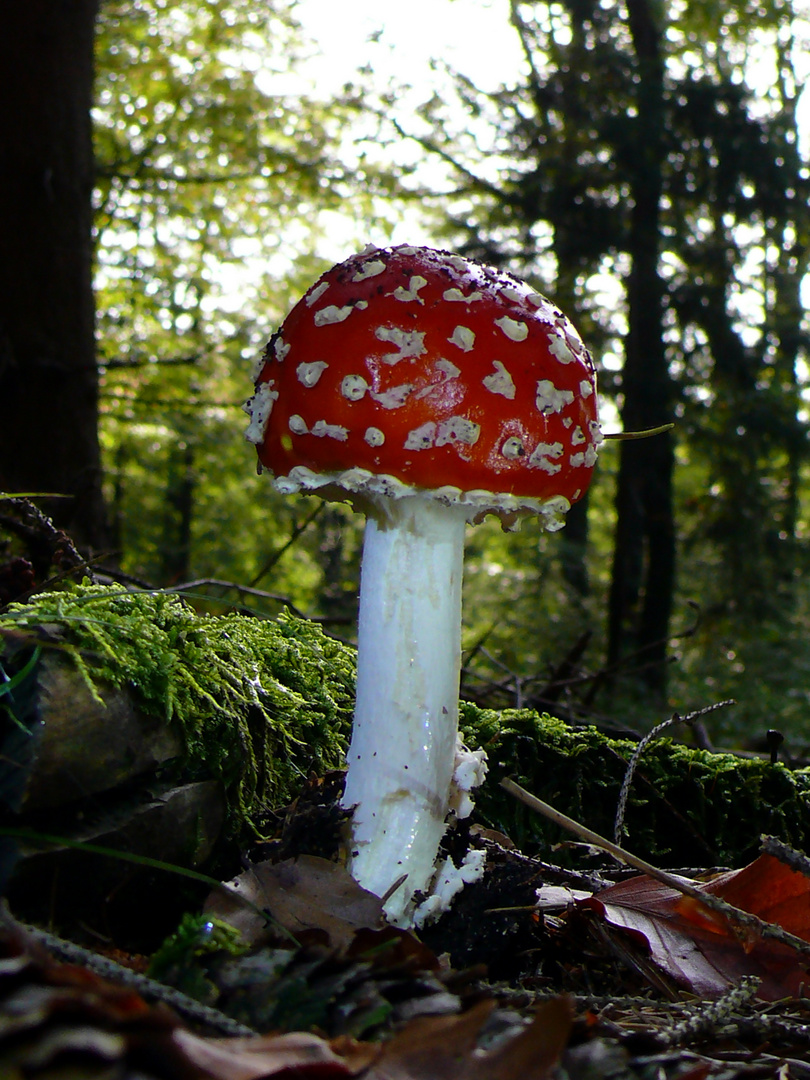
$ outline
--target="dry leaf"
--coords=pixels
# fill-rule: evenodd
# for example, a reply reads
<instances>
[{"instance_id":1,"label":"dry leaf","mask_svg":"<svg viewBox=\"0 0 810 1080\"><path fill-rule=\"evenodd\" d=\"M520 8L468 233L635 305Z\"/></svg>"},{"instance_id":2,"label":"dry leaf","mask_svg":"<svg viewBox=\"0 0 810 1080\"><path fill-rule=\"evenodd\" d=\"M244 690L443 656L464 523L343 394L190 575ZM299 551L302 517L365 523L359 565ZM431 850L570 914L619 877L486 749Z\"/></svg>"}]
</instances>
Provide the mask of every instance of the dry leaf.
<instances>
[{"instance_id":1,"label":"dry leaf","mask_svg":"<svg viewBox=\"0 0 810 1080\"><path fill-rule=\"evenodd\" d=\"M482 1029L494 1006L493 1001L482 1001L462 1015L426 1018L414 1021L385 1045L378 1060L364 1076L363 1080L495 1080L546 1080L567 1044L571 1028L573 1012L570 998L560 997L547 1002L539 1008L534 1020L516 1036L487 1051L476 1049Z\"/></svg>"},{"instance_id":2,"label":"dry leaf","mask_svg":"<svg viewBox=\"0 0 810 1080\"><path fill-rule=\"evenodd\" d=\"M738 983L743 975L752 975L761 979L758 996L768 1001L801 994L810 983L807 957L779 941L739 933L723 916L673 889L642 875L602 890L597 897L580 902L603 912L608 923L642 934L656 963L695 994L714 998ZM769 855L763 855L742 869L721 874L699 887L723 900L810 941L810 880Z\"/></svg>"},{"instance_id":3,"label":"dry leaf","mask_svg":"<svg viewBox=\"0 0 810 1080\"><path fill-rule=\"evenodd\" d=\"M242 1039L208 1039L197 1036L186 1030L176 1030L173 1036L174 1046L181 1053L183 1060L203 1069L215 1080L255 1080L272 1077L290 1070L300 1079L355 1076L378 1052L377 1047L362 1055L356 1055L349 1065L349 1057L336 1053L324 1039L308 1033L298 1033Z\"/></svg>"},{"instance_id":4,"label":"dry leaf","mask_svg":"<svg viewBox=\"0 0 810 1080\"><path fill-rule=\"evenodd\" d=\"M348 949L358 929L380 929L383 925L381 899L360 887L343 866L315 856L303 856L279 863L260 862L228 884L235 897L223 891L213 893L206 902L205 911L237 927L248 944L254 944L267 938L265 920L239 898L245 899L257 908L268 911L272 919L294 935L313 930L323 930L332 946L340 950Z\"/></svg>"},{"instance_id":5,"label":"dry leaf","mask_svg":"<svg viewBox=\"0 0 810 1080\"><path fill-rule=\"evenodd\" d=\"M730 904L756 915L765 921L773 923L810 942L810 879L768 854L762 854L754 862L738 870L719 874L706 883L705 891L721 898Z\"/></svg>"}]
</instances>

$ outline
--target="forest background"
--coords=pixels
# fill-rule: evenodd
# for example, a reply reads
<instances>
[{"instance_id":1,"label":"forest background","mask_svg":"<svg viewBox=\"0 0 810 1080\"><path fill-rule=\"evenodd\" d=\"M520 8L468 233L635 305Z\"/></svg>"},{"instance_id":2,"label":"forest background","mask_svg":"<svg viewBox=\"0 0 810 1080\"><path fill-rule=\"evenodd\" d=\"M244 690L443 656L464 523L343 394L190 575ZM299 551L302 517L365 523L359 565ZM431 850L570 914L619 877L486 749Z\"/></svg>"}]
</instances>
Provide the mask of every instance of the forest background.
<instances>
[{"instance_id":1,"label":"forest background","mask_svg":"<svg viewBox=\"0 0 810 1080\"><path fill-rule=\"evenodd\" d=\"M439 244L513 271L556 299L578 326L597 363L605 430L638 430L672 422L674 430L649 440L606 444L589 498L574 508L562 533L542 535L531 521L507 535L492 521L469 531L465 576L465 694L492 705L535 703L561 715L640 727L732 697L738 702L705 720L713 740L741 744L779 726L795 753L810 743L810 408L810 133L802 128L802 89L810 74L810 9L803 0L723 3L707 0L571 0L501 3L523 58L494 88L438 60L436 90L393 85L371 60L339 94L304 93L289 80L312 53L289 0L31 0L6 8L0 46L0 333L0 490L70 494L40 503L111 575L136 584L168 588L215 578L244 588L198 584L189 595L211 611L234 605L270 616L285 606L322 620L330 633L352 638L362 525L346 506L278 496L256 470L240 406L251 390L251 368L282 315L323 269L371 240L381 246L407 226L409 242Z\"/></svg>"}]
</instances>

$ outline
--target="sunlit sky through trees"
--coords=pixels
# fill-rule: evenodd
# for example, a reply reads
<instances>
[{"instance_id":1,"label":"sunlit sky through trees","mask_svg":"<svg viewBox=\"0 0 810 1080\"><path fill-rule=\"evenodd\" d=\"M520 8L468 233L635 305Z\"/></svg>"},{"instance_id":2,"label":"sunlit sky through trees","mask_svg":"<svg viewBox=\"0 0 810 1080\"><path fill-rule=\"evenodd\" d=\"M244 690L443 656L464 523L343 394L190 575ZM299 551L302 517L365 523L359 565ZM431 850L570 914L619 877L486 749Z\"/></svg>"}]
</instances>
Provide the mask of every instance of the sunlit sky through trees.
<instances>
[{"instance_id":1,"label":"sunlit sky through trees","mask_svg":"<svg viewBox=\"0 0 810 1080\"><path fill-rule=\"evenodd\" d=\"M399 111L406 123L413 122L416 109L435 90L447 89L447 100L452 99L449 76L440 67L445 64L469 77L474 85L485 91L511 81L523 62L517 36L510 25L508 0L417 0L382 4L377 0L351 0L350 4L336 4L331 0L300 0L294 12L311 44L311 59L300 68L291 84L289 75L281 76L284 89L305 91L321 98L336 94L365 66L372 70L374 83L381 88L390 83L409 86L411 91L398 94ZM750 46L747 82L764 96L775 78L773 41L762 40ZM351 223L333 214L323 250L324 257L337 259L347 256L357 244ZM429 227L415 212L394 229L393 242L430 242ZM800 131L804 135L803 155L810 158L810 88L802 93L799 105ZM445 172L435 161L422 164L423 175L442 191ZM605 302L615 302L616 281L608 279L591 282L592 289L605 292ZM810 48L796 58L806 85L810 86ZM807 22L804 40L810 40L810 0L795 7ZM403 160L410 162L423 155L415 145L398 148ZM810 283L805 288L805 304L810 308Z\"/></svg>"},{"instance_id":2,"label":"sunlit sky through trees","mask_svg":"<svg viewBox=\"0 0 810 1080\"><path fill-rule=\"evenodd\" d=\"M343 87L357 78L358 70L368 65L373 73L373 83L382 90L390 84L411 89L397 94L400 114L406 119L437 90L445 89L447 98L451 97L451 78L439 68L444 64L471 77L480 90L490 90L509 80L522 60L518 40L509 23L509 7L506 0L410 0L406 3L382 3L371 0L351 0L350 4L336 4L331 0L300 0L294 12L312 46L310 62L301 66L290 89L300 88L318 98L340 93ZM430 242L425 223L415 214L407 216L391 238L396 242ZM329 257L346 257L353 249L353 241L334 219L333 247L323 253ZM446 186L446 173L434 162L426 162L421 174L439 190ZM409 163L424 153L414 145L401 147L393 156Z\"/></svg>"},{"instance_id":3,"label":"sunlit sky through trees","mask_svg":"<svg viewBox=\"0 0 810 1080\"><path fill-rule=\"evenodd\" d=\"M417 85L430 79L429 64L432 59L442 59L474 76L483 89L493 87L520 62L520 52L516 36L508 23L508 4L503 0L415 0L382 4L373 0L353 0L350 5L335 4L330 0L301 0L297 10L297 17L323 51L323 59L315 61L312 69L319 88L339 89L361 63L371 62L380 69L388 67L391 74Z\"/></svg>"},{"instance_id":4,"label":"sunlit sky through trees","mask_svg":"<svg viewBox=\"0 0 810 1080\"><path fill-rule=\"evenodd\" d=\"M294 12L311 44L309 62L301 66L294 77L284 74L274 87L324 98L340 93L364 66L370 69L372 83L380 89L392 84L410 89L397 91L397 111L405 128L419 133L418 107L436 90L448 101L453 101L452 79L443 66L469 77L473 85L486 92L513 80L524 63L517 35L510 24L508 0L410 0L406 3L381 3L377 0L351 0L351 4L336 4L331 0L299 0ZM774 40L763 38L749 44L746 81L762 96L762 109L768 110L767 93L776 80ZM448 189L448 173L438 161L427 159L414 142L386 148L381 157L410 165L419 160L419 178L436 192ZM328 224L321 253L328 259L343 259L358 246L356 223L336 212L324 216ZM391 235L392 242L432 243L429 222L415 210L405 213ZM613 309L620 302L621 286L614 273L599 273L588 282L588 289L598 302ZM803 90L798 109L805 160L810 156L810 89ZM810 87L810 47L795 57L797 72ZM796 36L810 42L810 1L795 6L806 28ZM621 368L621 356L602 355L602 362L606 367ZM565 35L565 21L561 14L555 21L554 35ZM489 164L495 183L500 164L493 154ZM805 282L804 305L810 309L810 282ZM363 240L384 243L389 237L364 235ZM488 133L482 129L482 141L485 145ZM676 23L668 33L678 34Z\"/></svg>"},{"instance_id":5,"label":"sunlit sky through trees","mask_svg":"<svg viewBox=\"0 0 810 1080\"><path fill-rule=\"evenodd\" d=\"M447 79L431 67L432 61L442 62L470 77L475 86L485 91L511 80L523 60L517 37L509 21L508 0L412 0L382 3L378 0L353 0L347 5L336 4L331 0L299 0L294 14L318 49L302 70L312 91L319 96L335 93L355 77L358 68L369 64L381 84L391 80L413 86L415 104L426 99L430 91ZM806 22L805 31L797 36L808 47L794 58L805 86L798 106L805 158L810 156L810 0L794 5L801 21ZM750 45L747 82L755 89L765 91L776 80L773 41L763 39ZM407 109L408 98L402 98L403 109Z\"/></svg>"},{"instance_id":6,"label":"sunlit sky through trees","mask_svg":"<svg viewBox=\"0 0 810 1080\"><path fill-rule=\"evenodd\" d=\"M427 98L432 90L450 86L448 76L439 69L442 63L470 77L474 85L485 91L509 82L524 62L516 34L510 24L508 0L418 0L380 5L379 0L352 0L350 8L325 0L300 0L295 14L318 50L301 72L309 82L308 89L317 96L338 93L363 65L370 66L379 85L392 81L412 86L412 100L405 94L399 98L403 117ZM763 95L763 109L768 109L764 99L776 76L773 41L764 39L750 45L747 82ZM801 95L798 110L803 157L810 158L810 48L796 58L806 88ZM407 218L394 232L394 241L425 242L424 224L415 216ZM346 257L353 244L336 219L327 256ZM610 274L589 283L611 305L617 301L618 282ZM799 39L810 40L810 0L795 7L807 25ZM442 170L435 162L426 165L438 190L442 188ZM804 305L810 309L810 282L805 282ZM609 367L614 358L602 357Z\"/></svg>"}]
</instances>

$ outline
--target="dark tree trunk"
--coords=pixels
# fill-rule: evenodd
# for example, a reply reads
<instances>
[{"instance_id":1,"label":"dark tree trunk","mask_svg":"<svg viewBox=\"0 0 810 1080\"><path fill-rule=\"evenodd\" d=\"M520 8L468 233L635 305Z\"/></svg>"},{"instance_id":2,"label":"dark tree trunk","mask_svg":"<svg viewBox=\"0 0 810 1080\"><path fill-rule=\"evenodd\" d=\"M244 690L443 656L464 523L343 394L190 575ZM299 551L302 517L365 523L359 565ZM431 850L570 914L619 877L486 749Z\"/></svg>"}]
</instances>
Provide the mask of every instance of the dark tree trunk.
<instances>
[{"instance_id":1,"label":"dark tree trunk","mask_svg":"<svg viewBox=\"0 0 810 1080\"><path fill-rule=\"evenodd\" d=\"M192 440L181 440L170 450L168 466L168 479L165 497L164 537L162 556L162 580L169 584L176 584L190 579L192 535L196 487L195 464L195 450Z\"/></svg>"},{"instance_id":2,"label":"dark tree trunk","mask_svg":"<svg viewBox=\"0 0 810 1080\"><path fill-rule=\"evenodd\" d=\"M4 5L0 52L0 293L0 489L9 492L57 492L70 497L41 504L60 526L68 528L82 545L98 549L107 546L97 425L97 394L92 277L92 210L93 158L91 124L94 31L98 0L22 0Z\"/></svg>"},{"instance_id":3,"label":"dark tree trunk","mask_svg":"<svg viewBox=\"0 0 810 1080\"><path fill-rule=\"evenodd\" d=\"M588 543L588 496L586 492L585 497L573 506L566 516L566 527L561 536L561 565L564 578L578 596L585 597L590 594L590 584L586 558Z\"/></svg>"},{"instance_id":4,"label":"dark tree trunk","mask_svg":"<svg viewBox=\"0 0 810 1080\"><path fill-rule=\"evenodd\" d=\"M585 496L566 513L566 526L561 535L560 548L561 567L564 579L578 597L589 596L590 586L587 562L588 534L588 492ZM576 325L580 325L576 285L578 274L588 269L588 261L581 249L582 241L581 230L566 228L561 221L555 225L554 248L558 270L555 283L554 300L570 317ZM567 143L560 150L566 157L572 175L576 175L576 147ZM575 218L576 206L574 191L570 194L571 202L568 208L571 218Z\"/></svg>"},{"instance_id":5,"label":"dark tree trunk","mask_svg":"<svg viewBox=\"0 0 810 1080\"><path fill-rule=\"evenodd\" d=\"M632 262L628 283L628 327L622 383L624 399L622 418L626 431L654 427L671 419L672 395L662 333L664 287L658 269L664 124L663 67L660 45L660 30L655 21L655 5L649 0L628 0L627 9L638 64L637 133L631 163L633 205L628 249ZM666 686L666 658L675 570L675 551L672 494L673 448L668 433L644 442L622 444L617 495L617 526L609 610L608 664L614 665L629 648L641 651L642 677L652 690L663 696Z\"/></svg>"}]
</instances>

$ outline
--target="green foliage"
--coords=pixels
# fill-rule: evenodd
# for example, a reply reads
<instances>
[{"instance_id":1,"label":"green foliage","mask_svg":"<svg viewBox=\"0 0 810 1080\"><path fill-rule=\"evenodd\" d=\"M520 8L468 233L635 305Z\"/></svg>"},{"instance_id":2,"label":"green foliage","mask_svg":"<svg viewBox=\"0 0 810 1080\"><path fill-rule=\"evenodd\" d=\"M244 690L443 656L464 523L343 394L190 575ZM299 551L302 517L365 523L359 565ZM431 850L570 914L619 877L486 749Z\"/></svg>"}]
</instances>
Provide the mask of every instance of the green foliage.
<instances>
[{"instance_id":1,"label":"green foliage","mask_svg":"<svg viewBox=\"0 0 810 1080\"><path fill-rule=\"evenodd\" d=\"M182 918L177 931L164 941L151 958L148 973L153 978L173 986L198 1001L214 1004L219 991L209 977L204 963L209 958L242 956L249 948L243 944L241 934L236 928L221 920L196 913L186 913Z\"/></svg>"},{"instance_id":2,"label":"green foliage","mask_svg":"<svg viewBox=\"0 0 810 1080\"><path fill-rule=\"evenodd\" d=\"M352 715L355 672L353 651L325 636L316 624L284 615L274 622L232 614L219 617L199 615L175 595L150 592L130 592L118 586L83 585L66 591L38 594L30 603L12 605L0 620L0 628L32 629L55 624L62 629L65 646L95 694L103 698L105 684L129 689L145 712L176 726L182 735L190 767L223 779L236 819L243 820L252 812L287 802L310 770L321 772L342 762Z\"/></svg>"},{"instance_id":3,"label":"green foliage","mask_svg":"<svg viewBox=\"0 0 810 1080\"><path fill-rule=\"evenodd\" d=\"M196 913L187 913L183 917L177 931L167 939L151 959L149 975L160 979L166 968L190 958L223 951L233 956L242 955L248 947L243 944L239 930L230 924L219 919Z\"/></svg>"},{"instance_id":4,"label":"green foliage","mask_svg":"<svg viewBox=\"0 0 810 1080\"><path fill-rule=\"evenodd\" d=\"M180 6L161 0L139 0L134 6L111 0L103 5L98 25L95 131L97 161L97 291L103 446L107 487L123 569L150 583L165 584L205 575L251 581L272 550L296 530L297 511L255 480L255 451L244 443L241 404L251 393L251 365L290 302L332 261L319 255L329 214L350 209L359 246L367 225L379 220L377 197L391 182L355 157L347 162L343 140L357 110L355 100L322 101L302 93L294 72L306 49L288 0L193 0ZM291 588L307 604L317 578L317 556L301 554L300 563L274 583L277 592Z\"/></svg>"},{"instance_id":5,"label":"green foliage","mask_svg":"<svg viewBox=\"0 0 810 1080\"><path fill-rule=\"evenodd\" d=\"M294 67L301 45L287 0L259 4L252 0L200 0L178 7L161 0L141 0L136 4L104 3L97 34L97 104L94 112L98 174L98 215L102 356L165 359L211 350L235 335L243 351L260 342L279 309L267 311L269 287L276 287L276 305L285 298L275 282L295 261L298 275L311 273L322 211L348 197L347 171L335 154L340 128L348 119L348 108L283 93L283 74ZM260 321L258 336L245 335L244 314L249 308ZM287 250L293 225L298 232L294 261ZM235 308L229 322L223 307Z\"/></svg>"}]
</instances>

